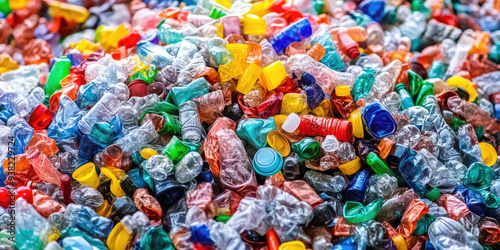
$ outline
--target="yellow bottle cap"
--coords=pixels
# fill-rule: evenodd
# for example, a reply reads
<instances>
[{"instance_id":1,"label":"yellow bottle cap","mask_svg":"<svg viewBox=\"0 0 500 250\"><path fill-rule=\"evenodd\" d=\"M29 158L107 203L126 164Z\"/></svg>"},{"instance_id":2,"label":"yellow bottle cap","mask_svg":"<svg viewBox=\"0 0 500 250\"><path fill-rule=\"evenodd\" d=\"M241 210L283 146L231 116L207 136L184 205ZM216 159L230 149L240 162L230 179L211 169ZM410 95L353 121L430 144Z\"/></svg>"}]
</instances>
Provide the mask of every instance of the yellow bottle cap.
<instances>
[{"instance_id":1,"label":"yellow bottle cap","mask_svg":"<svg viewBox=\"0 0 500 250\"><path fill-rule=\"evenodd\" d=\"M100 216L104 217L109 218L111 214L111 204L105 199L101 206L97 207L96 209L96 213Z\"/></svg>"},{"instance_id":2,"label":"yellow bottle cap","mask_svg":"<svg viewBox=\"0 0 500 250\"><path fill-rule=\"evenodd\" d=\"M357 155L355 160L354 160L338 166L338 167L342 172L343 174L347 175L351 175L355 173L361 168L360 159Z\"/></svg>"},{"instance_id":3,"label":"yellow bottle cap","mask_svg":"<svg viewBox=\"0 0 500 250\"><path fill-rule=\"evenodd\" d=\"M263 35L267 33L266 25L265 21L260 17L256 15L252 14L248 14L243 17L243 31L244 35Z\"/></svg>"},{"instance_id":4,"label":"yellow bottle cap","mask_svg":"<svg viewBox=\"0 0 500 250\"><path fill-rule=\"evenodd\" d=\"M335 94L338 96L346 96L350 95L350 87L347 85L340 85L336 87L335 88Z\"/></svg>"},{"instance_id":5,"label":"yellow bottle cap","mask_svg":"<svg viewBox=\"0 0 500 250\"><path fill-rule=\"evenodd\" d=\"M361 115L358 108L355 111L351 112L351 113L348 119L352 124L353 130L353 135L358 138L364 138L364 132L363 123Z\"/></svg>"},{"instance_id":6,"label":"yellow bottle cap","mask_svg":"<svg viewBox=\"0 0 500 250\"><path fill-rule=\"evenodd\" d=\"M83 184L88 185L94 188L96 190L100 183L99 178L96 171L94 163L90 162L81 166L73 172L72 177L80 183Z\"/></svg>"},{"instance_id":7,"label":"yellow bottle cap","mask_svg":"<svg viewBox=\"0 0 500 250\"><path fill-rule=\"evenodd\" d=\"M280 85L287 75L286 69L285 68L281 61L277 61L263 68L262 72L259 79L261 84L269 91L273 90L274 89Z\"/></svg>"},{"instance_id":8,"label":"yellow bottle cap","mask_svg":"<svg viewBox=\"0 0 500 250\"><path fill-rule=\"evenodd\" d=\"M481 142L483 143L479 143L479 145L481 152L484 164L488 166L491 166L495 164L497 160L497 152L495 148L491 145L487 143Z\"/></svg>"},{"instance_id":9,"label":"yellow bottle cap","mask_svg":"<svg viewBox=\"0 0 500 250\"><path fill-rule=\"evenodd\" d=\"M290 152L290 145L287 139L282 136L277 130L272 130L274 131L269 132L267 136L267 141L270 146L277 151L284 157L288 156Z\"/></svg>"},{"instance_id":10,"label":"yellow bottle cap","mask_svg":"<svg viewBox=\"0 0 500 250\"><path fill-rule=\"evenodd\" d=\"M147 160L151 157L158 154L159 153L155 150L150 148L144 148L140 153L141 157L142 157Z\"/></svg>"},{"instance_id":11,"label":"yellow bottle cap","mask_svg":"<svg viewBox=\"0 0 500 250\"><path fill-rule=\"evenodd\" d=\"M126 195L120 185L121 180L117 178L113 172L107 167L103 167L102 169L101 167L101 173L105 175L107 177L111 179L111 186L110 184L111 192L117 197L122 197Z\"/></svg>"},{"instance_id":12,"label":"yellow bottle cap","mask_svg":"<svg viewBox=\"0 0 500 250\"><path fill-rule=\"evenodd\" d=\"M291 242L286 242L280 245L279 250L306 250L306 248L303 242L299 241L289 241Z\"/></svg>"},{"instance_id":13,"label":"yellow bottle cap","mask_svg":"<svg viewBox=\"0 0 500 250\"><path fill-rule=\"evenodd\" d=\"M107 239L106 243L110 250L126 250L129 243L131 239L131 235L125 228L121 222L120 222L115 225L115 226L110 233Z\"/></svg>"},{"instance_id":14,"label":"yellow bottle cap","mask_svg":"<svg viewBox=\"0 0 500 250\"><path fill-rule=\"evenodd\" d=\"M407 250L407 247L406 242L402 235L398 235L392 238L392 239L396 246L397 250Z\"/></svg>"},{"instance_id":15,"label":"yellow bottle cap","mask_svg":"<svg viewBox=\"0 0 500 250\"><path fill-rule=\"evenodd\" d=\"M477 97L477 92L470 81L462 77L458 76L454 76L454 77L449 78L446 82L447 85L451 87L460 87L464 89L468 92L469 96L469 102L473 102Z\"/></svg>"}]
</instances>

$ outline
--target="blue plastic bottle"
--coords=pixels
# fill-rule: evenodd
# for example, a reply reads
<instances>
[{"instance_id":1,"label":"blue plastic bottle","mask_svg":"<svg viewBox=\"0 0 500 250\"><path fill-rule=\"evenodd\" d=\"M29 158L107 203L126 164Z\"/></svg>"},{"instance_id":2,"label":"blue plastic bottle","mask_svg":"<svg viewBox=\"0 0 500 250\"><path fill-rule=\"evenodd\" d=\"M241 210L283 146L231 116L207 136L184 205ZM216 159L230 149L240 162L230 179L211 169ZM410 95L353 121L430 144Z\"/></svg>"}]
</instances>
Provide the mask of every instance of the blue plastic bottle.
<instances>
[{"instance_id":1,"label":"blue plastic bottle","mask_svg":"<svg viewBox=\"0 0 500 250\"><path fill-rule=\"evenodd\" d=\"M374 21L379 22L380 22L384 15L385 6L385 2L382 0L364 0L359 4L358 9L359 10L360 10L367 15L371 17Z\"/></svg>"},{"instance_id":2,"label":"blue plastic bottle","mask_svg":"<svg viewBox=\"0 0 500 250\"><path fill-rule=\"evenodd\" d=\"M320 86L312 75L308 73L304 73L301 79L301 83L306 92L307 98L307 103L310 110L312 110L319 106L321 102L325 99L325 94Z\"/></svg>"},{"instance_id":3,"label":"blue plastic bottle","mask_svg":"<svg viewBox=\"0 0 500 250\"><path fill-rule=\"evenodd\" d=\"M414 190L420 197L425 198L427 193L429 192L427 185L430 182L432 170L423 160L422 156L413 150L398 144L395 144L392 149L390 153L386 160L389 165L398 166L398 170L400 174L411 188L415 189Z\"/></svg>"},{"instance_id":4,"label":"blue plastic bottle","mask_svg":"<svg viewBox=\"0 0 500 250\"><path fill-rule=\"evenodd\" d=\"M356 174L355 176L350 182L346 191L345 196L346 200L350 201L354 201L358 202L363 203L365 192L367 188L370 175L368 171L364 170Z\"/></svg>"},{"instance_id":5,"label":"blue plastic bottle","mask_svg":"<svg viewBox=\"0 0 500 250\"><path fill-rule=\"evenodd\" d=\"M455 191L460 193L463 197L466 203L466 204L470 211L480 216L480 217L484 217L487 211L487 207L480 193L472 189L470 189L462 185L457 187Z\"/></svg>"},{"instance_id":6,"label":"blue plastic bottle","mask_svg":"<svg viewBox=\"0 0 500 250\"><path fill-rule=\"evenodd\" d=\"M273 38L270 42L274 49L278 53L287 47L294 42L299 42L307 38L312 35L312 28L309 22L306 18L302 18L281 31L273 37Z\"/></svg>"},{"instance_id":7,"label":"blue plastic bottle","mask_svg":"<svg viewBox=\"0 0 500 250\"><path fill-rule=\"evenodd\" d=\"M375 103L368 105L365 109L363 116L366 125L368 130L374 137L378 138L382 138L386 137L395 133L397 128L396 124L390 113L379 103Z\"/></svg>"}]
</instances>

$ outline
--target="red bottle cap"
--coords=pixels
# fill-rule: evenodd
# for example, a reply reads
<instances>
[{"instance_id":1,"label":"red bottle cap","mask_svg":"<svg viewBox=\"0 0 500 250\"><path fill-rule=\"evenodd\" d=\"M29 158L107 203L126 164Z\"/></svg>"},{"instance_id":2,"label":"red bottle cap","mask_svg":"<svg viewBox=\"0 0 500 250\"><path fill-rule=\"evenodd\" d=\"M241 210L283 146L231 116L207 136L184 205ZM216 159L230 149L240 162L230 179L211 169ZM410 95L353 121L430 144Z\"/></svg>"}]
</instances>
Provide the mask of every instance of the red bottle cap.
<instances>
[{"instance_id":1,"label":"red bottle cap","mask_svg":"<svg viewBox=\"0 0 500 250\"><path fill-rule=\"evenodd\" d=\"M65 174L63 174L60 178L61 183L61 187L63 194L64 201L66 205L69 205L71 202L72 204L71 195L72 189L69 175Z\"/></svg>"},{"instance_id":2,"label":"red bottle cap","mask_svg":"<svg viewBox=\"0 0 500 250\"><path fill-rule=\"evenodd\" d=\"M148 95L147 90L148 85L146 81L140 79L136 79L129 83L128 87L130 92L130 97L135 97L133 96L139 97L143 97Z\"/></svg>"},{"instance_id":3,"label":"red bottle cap","mask_svg":"<svg viewBox=\"0 0 500 250\"><path fill-rule=\"evenodd\" d=\"M29 119L29 125L35 129L33 130L42 130L48 127L50 124L53 118L53 114L52 113L45 105L41 104L40 103L33 111Z\"/></svg>"},{"instance_id":4,"label":"red bottle cap","mask_svg":"<svg viewBox=\"0 0 500 250\"><path fill-rule=\"evenodd\" d=\"M33 195L32 190L28 187L23 186L18 188L17 187L15 198L16 200L21 197L25 200L30 204L33 204Z\"/></svg>"}]
</instances>

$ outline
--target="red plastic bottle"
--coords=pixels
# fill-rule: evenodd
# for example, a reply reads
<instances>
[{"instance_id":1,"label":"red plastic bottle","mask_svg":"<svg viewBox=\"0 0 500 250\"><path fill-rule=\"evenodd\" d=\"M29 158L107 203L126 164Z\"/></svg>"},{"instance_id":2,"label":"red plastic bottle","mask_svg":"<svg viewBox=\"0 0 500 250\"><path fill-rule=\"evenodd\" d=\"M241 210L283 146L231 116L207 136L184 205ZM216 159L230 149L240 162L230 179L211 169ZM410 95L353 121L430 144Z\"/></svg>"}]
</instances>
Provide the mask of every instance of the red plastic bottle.
<instances>
[{"instance_id":1,"label":"red plastic bottle","mask_svg":"<svg viewBox=\"0 0 500 250\"><path fill-rule=\"evenodd\" d=\"M340 31L338 34L339 47L349 58L354 59L360 56L360 53L358 44L344 31Z\"/></svg>"},{"instance_id":2,"label":"red plastic bottle","mask_svg":"<svg viewBox=\"0 0 500 250\"><path fill-rule=\"evenodd\" d=\"M347 118L349 117L351 112L355 111L357 107L350 93L350 89L348 85L340 85L336 87L335 88L335 92L332 94L330 99L332 104L334 108L334 112L341 115L342 118Z\"/></svg>"},{"instance_id":3,"label":"red plastic bottle","mask_svg":"<svg viewBox=\"0 0 500 250\"><path fill-rule=\"evenodd\" d=\"M298 129L304 134L310 136L320 136L333 135L339 140L344 141L348 141L352 138L353 134L353 130L351 122L343 120L336 118L328 118L318 117L311 115L302 115L300 123Z\"/></svg>"}]
</instances>

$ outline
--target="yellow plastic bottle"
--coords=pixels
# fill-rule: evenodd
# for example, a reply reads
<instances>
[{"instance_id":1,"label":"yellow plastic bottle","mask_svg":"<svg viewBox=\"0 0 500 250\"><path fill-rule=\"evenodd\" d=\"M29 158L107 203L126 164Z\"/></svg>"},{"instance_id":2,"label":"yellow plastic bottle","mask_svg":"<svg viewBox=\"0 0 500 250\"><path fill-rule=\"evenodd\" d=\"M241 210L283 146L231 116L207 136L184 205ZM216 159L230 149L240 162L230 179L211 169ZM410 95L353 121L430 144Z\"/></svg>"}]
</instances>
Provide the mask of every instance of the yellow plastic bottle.
<instances>
[{"instance_id":1,"label":"yellow plastic bottle","mask_svg":"<svg viewBox=\"0 0 500 250\"><path fill-rule=\"evenodd\" d=\"M82 23L86 21L89 15L88 11L85 7L56 1L52 1L49 5L48 14L52 17L60 16L63 17L68 20L74 21L78 23ZM21 2L19 1L13 1L16 2Z\"/></svg>"},{"instance_id":2,"label":"yellow plastic bottle","mask_svg":"<svg viewBox=\"0 0 500 250\"><path fill-rule=\"evenodd\" d=\"M288 115L292 113L295 113L300 116L300 115L304 115L309 114L309 108L307 102L307 95L295 93L288 93L284 95L280 112L280 114Z\"/></svg>"},{"instance_id":3,"label":"yellow plastic bottle","mask_svg":"<svg viewBox=\"0 0 500 250\"><path fill-rule=\"evenodd\" d=\"M287 139L282 136L279 131L276 130L270 131L267 136L267 141L270 146L277 151L284 157L288 156L290 153L290 149L291 151L290 145Z\"/></svg>"},{"instance_id":4,"label":"yellow plastic bottle","mask_svg":"<svg viewBox=\"0 0 500 250\"><path fill-rule=\"evenodd\" d=\"M246 60L248 53L248 45L244 44L230 43L226 45L226 49L233 54L234 58L232 62L224 65L220 65L219 70L221 81L228 81L233 78L237 79L241 77L245 71L244 70L247 66Z\"/></svg>"},{"instance_id":5,"label":"yellow plastic bottle","mask_svg":"<svg viewBox=\"0 0 500 250\"><path fill-rule=\"evenodd\" d=\"M102 47L105 51L109 51L113 49L118 47L118 42L130 32L127 29L124 24L120 24L116 29L111 27L105 26L100 31L99 37L99 41Z\"/></svg>"},{"instance_id":6,"label":"yellow plastic bottle","mask_svg":"<svg viewBox=\"0 0 500 250\"><path fill-rule=\"evenodd\" d=\"M256 64L248 64L250 65L246 68L245 72L241 78L238 82L236 89L239 92L246 95L247 94L251 91L255 83L258 79L261 74L263 68Z\"/></svg>"},{"instance_id":7,"label":"yellow plastic bottle","mask_svg":"<svg viewBox=\"0 0 500 250\"><path fill-rule=\"evenodd\" d=\"M86 39L82 39L77 43L72 43L70 44L70 48L79 50L83 55L89 55L94 52L95 52L101 48L96 44Z\"/></svg>"},{"instance_id":8,"label":"yellow plastic bottle","mask_svg":"<svg viewBox=\"0 0 500 250\"><path fill-rule=\"evenodd\" d=\"M331 102L330 99L326 99L322 101L319 106L318 106L310 112L319 117L334 117L333 111L331 106Z\"/></svg>"},{"instance_id":9,"label":"yellow plastic bottle","mask_svg":"<svg viewBox=\"0 0 500 250\"><path fill-rule=\"evenodd\" d=\"M126 250L129 243L131 239L131 235L126 229L121 222L120 222L115 225L115 226L110 233L106 241L106 243L110 250Z\"/></svg>"},{"instance_id":10,"label":"yellow plastic bottle","mask_svg":"<svg viewBox=\"0 0 500 250\"><path fill-rule=\"evenodd\" d=\"M262 1L253 4L251 9L250 10L247 14L252 14L262 17L267 14L270 13L269 9L271 5L272 4L268 1Z\"/></svg>"}]
</instances>

